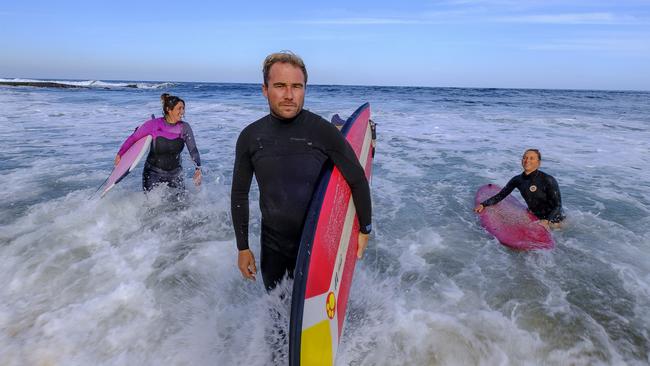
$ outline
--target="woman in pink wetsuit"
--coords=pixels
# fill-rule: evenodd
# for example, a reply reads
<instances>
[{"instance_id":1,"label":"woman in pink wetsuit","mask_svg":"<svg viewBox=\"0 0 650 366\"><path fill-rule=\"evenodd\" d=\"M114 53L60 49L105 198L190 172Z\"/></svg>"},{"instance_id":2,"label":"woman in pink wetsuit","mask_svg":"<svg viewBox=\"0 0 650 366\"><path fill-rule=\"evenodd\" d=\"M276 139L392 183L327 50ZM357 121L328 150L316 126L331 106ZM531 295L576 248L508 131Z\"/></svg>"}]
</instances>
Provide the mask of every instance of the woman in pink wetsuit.
<instances>
[{"instance_id":1,"label":"woman in pink wetsuit","mask_svg":"<svg viewBox=\"0 0 650 366\"><path fill-rule=\"evenodd\" d=\"M138 127L132 135L128 137L119 150L115 159L115 166L119 163L121 157L136 141L148 135L152 135L152 144L143 171L143 190L150 191L155 185L166 184L173 188L184 189L180 152L187 146L190 155L196 166L193 178L195 185L200 185L202 177L200 155L197 149L192 129L188 123L181 120L185 111L185 103L181 98L164 93L161 97L163 108L164 117L151 119Z\"/></svg>"}]
</instances>

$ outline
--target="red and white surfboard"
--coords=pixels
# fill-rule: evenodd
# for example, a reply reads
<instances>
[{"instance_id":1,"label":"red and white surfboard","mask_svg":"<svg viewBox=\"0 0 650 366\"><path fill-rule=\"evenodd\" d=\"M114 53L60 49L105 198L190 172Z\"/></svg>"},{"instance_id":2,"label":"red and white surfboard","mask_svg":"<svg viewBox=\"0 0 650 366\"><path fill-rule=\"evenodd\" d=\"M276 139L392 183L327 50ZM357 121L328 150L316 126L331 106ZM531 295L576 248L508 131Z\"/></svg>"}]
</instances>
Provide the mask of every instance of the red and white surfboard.
<instances>
[{"instance_id":1,"label":"red and white surfboard","mask_svg":"<svg viewBox=\"0 0 650 366\"><path fill-rule=\"evenodd\" d=\"M295 271L290 323L289 356L291 365L333 365L343 331L347 304L356 261L359 227L356 211L349 186L340 172L335 166L324 173L312 201L305 223ZM374 149L372 142L373 133L371 129L369 104L365 103L355 111L342 128L342 132L353 149L365 171L366 177L370 180Z\"/></svg>"}]
</instances>

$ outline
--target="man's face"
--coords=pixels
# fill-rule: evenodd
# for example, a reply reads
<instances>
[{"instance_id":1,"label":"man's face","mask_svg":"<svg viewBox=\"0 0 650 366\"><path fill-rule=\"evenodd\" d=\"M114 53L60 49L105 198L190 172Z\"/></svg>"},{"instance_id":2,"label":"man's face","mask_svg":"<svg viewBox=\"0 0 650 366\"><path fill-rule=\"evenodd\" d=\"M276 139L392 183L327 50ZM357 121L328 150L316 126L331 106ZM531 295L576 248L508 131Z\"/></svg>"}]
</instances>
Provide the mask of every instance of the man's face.
<instances>
[{"instance_id":1,"label":"man's face","mask_svg":"<svg viewBox=\"0 0 650 366\"><path fill-rule=\"evenodd\" d=\"M288 63L278 63L272 65L269 71L268 78L268 84L262 87L264 96L267 98L271 112L275 116L282 119L289 119L293 118L301 111L304 104L305 86L304 76L301 69Z\"/></svg>"}]
</instances>

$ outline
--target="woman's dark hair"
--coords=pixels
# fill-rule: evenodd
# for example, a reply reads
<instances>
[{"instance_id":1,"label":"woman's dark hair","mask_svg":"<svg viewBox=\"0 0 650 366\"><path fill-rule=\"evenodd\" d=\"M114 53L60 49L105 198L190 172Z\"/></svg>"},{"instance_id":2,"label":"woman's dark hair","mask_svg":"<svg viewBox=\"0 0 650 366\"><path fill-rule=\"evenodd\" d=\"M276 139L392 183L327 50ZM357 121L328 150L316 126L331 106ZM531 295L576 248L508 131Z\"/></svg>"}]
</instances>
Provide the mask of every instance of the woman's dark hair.
<instances>
[{"instance_id":1,"label":"woman's dark hair","mask_svg":"<svg viewBox=\"0 0 650 366\"><path fill-rule=\"evenodd\" d=\"M180 102L182 102L185 106L185 101L180 98L176 96L171 95L167 93L163 93L160 98L161 98L161 101L163 109L163 114L166 115L169 113L167 112L171 110Z\"/></svg>"},{"instance_id":2,"label":"woman's dark hair","mask_svg":"<svg viewBox=\"0 0 650 366\"><path fill-rule=\"evenodd\" d=\"M537 154L538 158L539 162L540 160L541 162L542 158L540 151L537 149L528 149L524 152L523 156L524 156L529 152L533 152Z\"/></svg>"}]
</instances>

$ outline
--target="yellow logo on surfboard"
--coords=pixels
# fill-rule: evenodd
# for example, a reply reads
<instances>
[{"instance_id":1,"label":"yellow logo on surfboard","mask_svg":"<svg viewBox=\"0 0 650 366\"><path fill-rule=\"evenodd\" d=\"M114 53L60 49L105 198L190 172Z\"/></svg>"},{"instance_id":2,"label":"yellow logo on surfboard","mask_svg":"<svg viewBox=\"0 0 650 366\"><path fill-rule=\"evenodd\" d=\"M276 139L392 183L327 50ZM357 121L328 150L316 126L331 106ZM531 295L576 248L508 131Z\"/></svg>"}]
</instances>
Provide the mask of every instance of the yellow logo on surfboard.
<instances>
[{"instance_id":1,"label":"yellow logo on surfboard","mask_svg":"<svg viewBox=\"0 0 650 366\"><path fill-rule=\"evenodd\" d=\"M333 319L335 314L336 306L336 298L334 293L330 292L327 297L326 300L326 311L329 318L329 319Z\"/></svg>"}]
</instances>

